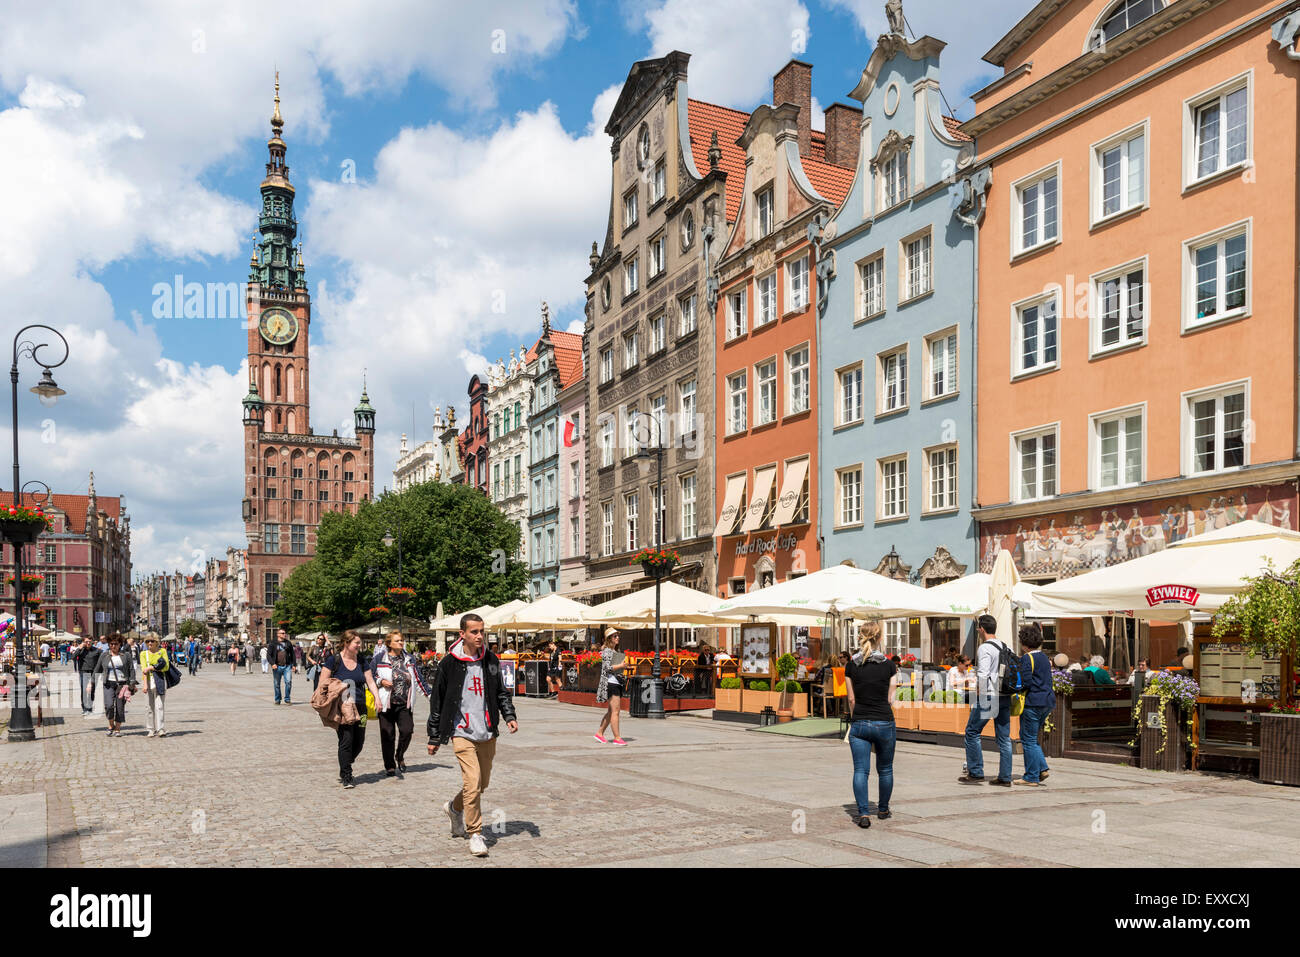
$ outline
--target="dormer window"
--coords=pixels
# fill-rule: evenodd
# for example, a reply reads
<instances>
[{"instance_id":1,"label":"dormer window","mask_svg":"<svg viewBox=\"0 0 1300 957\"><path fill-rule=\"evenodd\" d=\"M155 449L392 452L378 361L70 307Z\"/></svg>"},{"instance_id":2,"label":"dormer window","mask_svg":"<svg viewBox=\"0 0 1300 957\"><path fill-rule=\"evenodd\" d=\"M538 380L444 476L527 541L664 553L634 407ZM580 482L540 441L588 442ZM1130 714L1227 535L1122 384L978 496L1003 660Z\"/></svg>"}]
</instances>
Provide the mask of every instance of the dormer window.
<instances>
[{"instance_id":1,"label":"dormer window","mask_svg":"<svg viewBox=\"0 0 1300 957\"><path fill-rule=\"evenodd\" d=\"M1121 0L1103 16L1089 38L1089 50L1102 50L1107 42L1143 21L1153 16L1164 8L1166 0Z\"/></svg>"},{"instance_id":2,"label":"dormer window","mask_svg":"<svg viewBox=\"0 0 1300 957\"><path fill-rule=\"evenodd\" d=\"M900 204L907 196L907 151L902 151L893 155L884 165L884 207L888 208Z\"/></svg>"},{"instance_id":3,"label":"dormer window","mask_svg":"<svg viewBox=\"0 0 1300 957\"><path fill-rule=\"evenodd\" d=\"M769 187L759 192L756 197L757 202L758 232L760 237L769 235L773 229L774 213L774 199L773 190Z\"/></svg>"},{"instance_id":4,"label":"dormer window","mask_svg":"<svg viewBox=\"0 0 1300 957\"><path fill-rule=\"evenodd\" d=\"M879 210L888 210L906 201L909 196L908 167L912 137L903 138L896 130L889 130L870 164L876 179Z\"/></svg>"}]
</instances>

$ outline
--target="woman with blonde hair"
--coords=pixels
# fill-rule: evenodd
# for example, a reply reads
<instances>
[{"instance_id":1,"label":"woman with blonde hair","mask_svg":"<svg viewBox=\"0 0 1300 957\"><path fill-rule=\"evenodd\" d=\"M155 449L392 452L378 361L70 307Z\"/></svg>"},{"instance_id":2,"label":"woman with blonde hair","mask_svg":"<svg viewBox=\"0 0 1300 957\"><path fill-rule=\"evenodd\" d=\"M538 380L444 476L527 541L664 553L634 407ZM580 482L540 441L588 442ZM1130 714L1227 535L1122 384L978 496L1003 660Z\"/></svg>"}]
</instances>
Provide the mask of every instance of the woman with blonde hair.
<instances>
[{"instance_id":1,"label":"woman with blonde hair","mask_svg":"<svg viewBox=\"0 0 1300 957\"><path fill-rule=\"evenodd\" d=\"M387 634L384 646L377 650L371 661L370 671L377 686L376 705L380 730L381 752L387 777L403 777L406 770L404 756L412 736L414 692L417 687L427 698L431 690L421 675L416 658L406 650L402 634L395 630Z\"/></svg>"},{"instance_id":2,"label":"woman with blonde hair","mask_svg":"<svg viewBox=\"0 0 1300 957\"><path fill-rule=\"evenodd\" d=\"M596 696L598 702L607 704L606 712L594 737L602 744L609 743L603 735L607 728L613 731L612 743L621 746L627 745L620 735L621 700L622 692L621 675L629 666L625 655L618 651L619 633L614 627L605 629L601 658L601 671Z\"/></svg>"},{"instance_id":3,"label":"woman with blonde hair","mask_svg":"<svg viewBox=\"0 0 1300 957\"><path fill-rule=\"evenodd\" d=\"M849 740L853 759L853 788L859 816L856 824L863 829L871 827L868 790L871 755L874 748L879 782L877 817L881 820L891 817L890 802L893 786L893 762L896 744L896 729L892 704L897 688L897 666L883 654L880 625L870 622L859 631L859 649L846 666L846 680L851 717Z\"/></svg>"}]
</instances>

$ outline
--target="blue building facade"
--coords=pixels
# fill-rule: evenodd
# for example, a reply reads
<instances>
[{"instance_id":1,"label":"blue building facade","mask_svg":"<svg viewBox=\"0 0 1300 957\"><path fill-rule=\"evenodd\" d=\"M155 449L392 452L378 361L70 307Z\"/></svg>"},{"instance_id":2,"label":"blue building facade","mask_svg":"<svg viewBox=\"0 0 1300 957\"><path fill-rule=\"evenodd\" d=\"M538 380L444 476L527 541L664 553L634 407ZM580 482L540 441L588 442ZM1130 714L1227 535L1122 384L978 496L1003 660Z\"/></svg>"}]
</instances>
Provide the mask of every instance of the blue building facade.
<instances>
[{"instance_id":1,"label":"blue building facade","mask_svg":"<svg viewBox=\"0 0 1300 957\"><path fill-rule=\"evenodd\" d=\"M820 306L820 509L824 567L850 560L856 565L928 587L975 570L977 544L969 501L976 461L972 441L974 374L975 225L983 193L965 177L975 155L974 144L945 113L939 85L942 42L926 35L913 41L893 32L880 37L852 97L864 105L858 168L847 198L824 229L819 272L829 278ZM911 651L930 661L950 645L964 645L957 618L887 622L884 634L891 653Z\"/></svg>"}]
</instances>

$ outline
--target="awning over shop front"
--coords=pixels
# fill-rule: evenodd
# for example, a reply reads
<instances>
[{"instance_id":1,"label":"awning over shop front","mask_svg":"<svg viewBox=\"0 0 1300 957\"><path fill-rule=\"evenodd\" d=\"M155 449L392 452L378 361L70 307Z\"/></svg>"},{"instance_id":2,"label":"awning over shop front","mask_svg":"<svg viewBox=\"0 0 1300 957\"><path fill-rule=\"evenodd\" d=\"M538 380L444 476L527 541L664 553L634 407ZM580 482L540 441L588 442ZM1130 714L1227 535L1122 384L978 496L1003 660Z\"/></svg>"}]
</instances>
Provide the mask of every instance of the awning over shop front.
<instances>
[{"instance_id":1,"label":"awning over shop front","mask_svg":"<svg viewBox=\"0 0 1300 957\"><path fill-rule=\"evenodd\" d=\"M741 502L743 498L747 476L743 474L730 477L727 481L726 492L723 506L715 531L715 536L721 537L731 534L739 515Z\"/></svg>"},{"instance_id":2,"label":"awning over shop front","mask_svg":"<svg viewBox=\"0 0 1300 957\"><path fill-rule=\"evenodd\" d=\"M582 583L581 587L567 590L562 593L567 598L577 599L599 594L608 594L619 593L630 590L634 582L644 579L644 572L639 568L623 573L591 579Z\"/></svg>"},{"instance_id":3,"label":"awning over shop front","mask_svg":"<svg viewBox=\"0 0 1300 957\"><path fill-rule=\"evenodd\" d=\"M747 510L741 531L746 533L756 530L762 525L774 487L776 470L775 465L756 470L754 488L750 506Z\"/></svg>"},{"instance_id":4,"label":"awning over shop front","mask_svg":"<svg viewBox=\"0 0 1300 957\"><path fill-rule=\"evenodd\" d=\"M809 465L809 459L804 459L787 465L780 496L777 502L772 523L775 528L791 523L799 509L803 494L803 489Z\"/></svg>"}]
</instances>

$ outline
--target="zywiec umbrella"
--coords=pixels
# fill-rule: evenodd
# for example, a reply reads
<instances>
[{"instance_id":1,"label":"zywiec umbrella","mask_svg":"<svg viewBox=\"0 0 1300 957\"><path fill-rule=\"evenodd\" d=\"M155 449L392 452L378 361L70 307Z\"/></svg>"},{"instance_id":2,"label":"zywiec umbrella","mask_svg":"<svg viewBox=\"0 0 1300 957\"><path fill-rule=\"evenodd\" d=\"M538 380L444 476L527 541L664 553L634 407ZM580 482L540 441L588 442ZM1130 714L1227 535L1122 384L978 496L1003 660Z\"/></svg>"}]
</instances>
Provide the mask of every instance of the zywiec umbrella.
<instances>
[{"instance_id":1,"label":"zywiec umbrella","mask_svg":"<svg viewBox=\"0 0 1300 957\"><path fill-rule=\"evenodd\" d=\"M1228 599L1246 587L1245 577L1258 575L1271 564L1279 572L1300 558L1300 534L1248 519L1225 528L1190 537L1163 550L1035 589L1033 595L1034 606L1045 614L1104 615L1116 612L1139 618L1170 621L1188 620L1193 613L1213 614Z\"/></svg>"}]
</instances>

